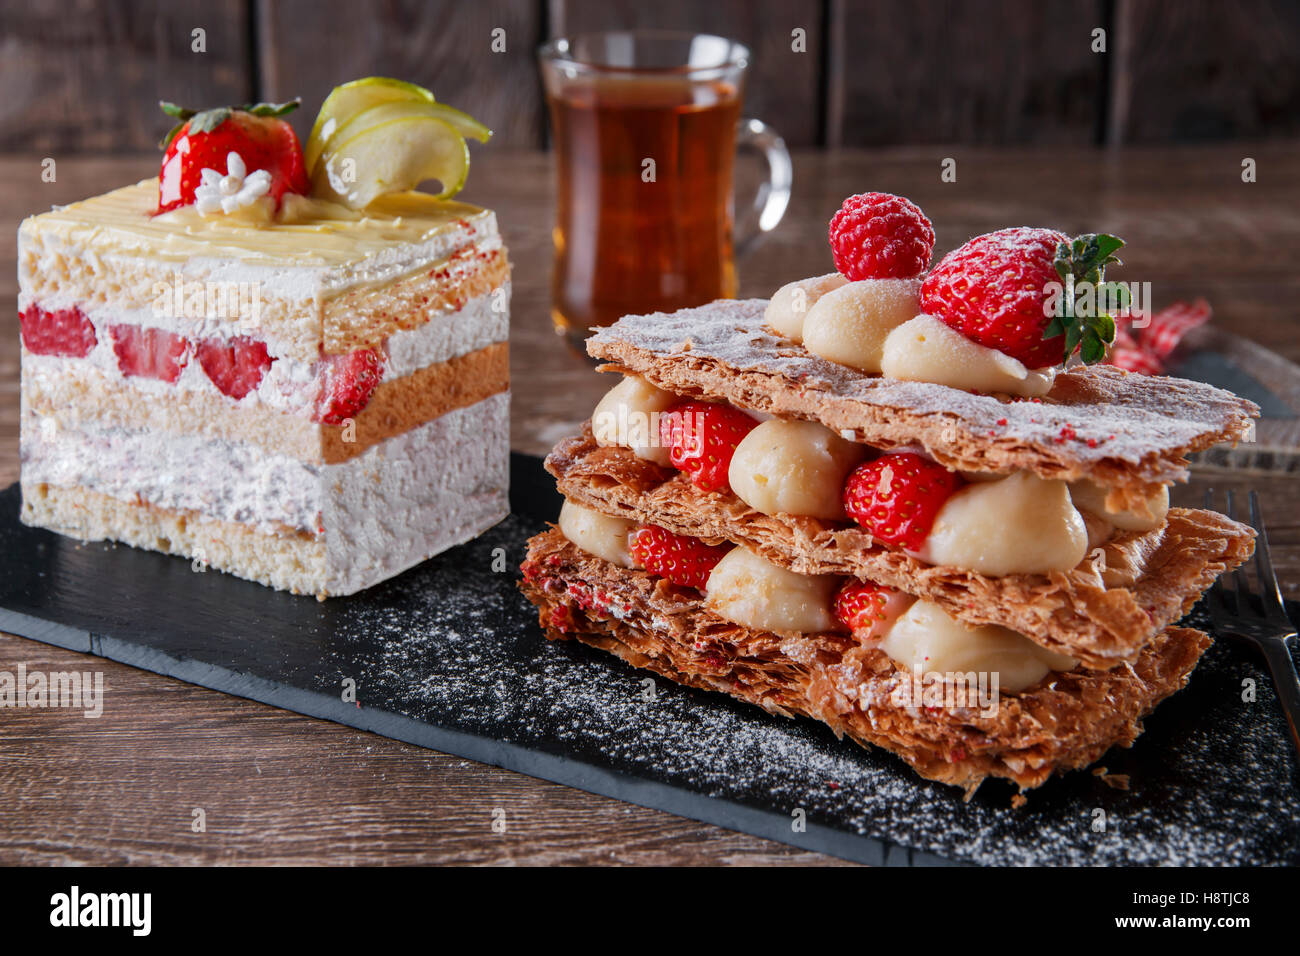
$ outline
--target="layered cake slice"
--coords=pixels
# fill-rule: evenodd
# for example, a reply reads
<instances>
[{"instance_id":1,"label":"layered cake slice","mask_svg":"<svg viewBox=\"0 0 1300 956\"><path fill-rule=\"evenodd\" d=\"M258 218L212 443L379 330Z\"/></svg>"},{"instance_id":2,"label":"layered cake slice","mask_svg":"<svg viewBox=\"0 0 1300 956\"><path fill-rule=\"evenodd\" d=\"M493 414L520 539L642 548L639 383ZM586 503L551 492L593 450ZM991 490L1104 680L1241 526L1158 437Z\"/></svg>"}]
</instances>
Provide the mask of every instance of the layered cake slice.
<instances>
[{"instance_id":1,"label":"layered cake slice","mask_svg":"<svg viewBox=\"0 0 1300 956\"><path fill-rule=\"evenodd\" d=\"M394 129L315 144L317 166L353 160L339 187L384 177L385 189L347 195L309 176L298 141L276 106L182 113L157 178L25 220L19 231L23 521L85 539L110 539L173 554L281 589L320 596L355 593L482 532L507 514L509 265L493 212L409 189L413 177L441 179L453 191L464 168L429 159L430 142L414 140L411 131L431 131L465 152L460 131L417 110ZM415 108L423 101L419 87L385 81L356 84L329 128L346 128L375 107L391 110L395 101L366 94L405 93ZM385 149L389 163L406 148L406 179L366 156Z\"/></svg>"},{"instance_id":2,"label":"layered cake slice","mask_svg":"<svg viewBox=\"0 0 1300 956\"><path fill-rule=\"evenodd\" d=\"M730 301L674 313L627 317L589 339L588 351L622 376L579 435L560 443L546 462L566 500L556 527L531 540L522 583L549 638L576 638L688 685L727 692L777 714L813 716L850 738L898 753L921 775L972 790L991 775L1030 788L1138 737L1142 717L1185 682L1210 639L1176 624L1217 576L1252 553L1251 529L1212 512L1169 507L1168 484L1186 477L1189 451L1249 437L1254 405L1215 388L1179 379L1143 377L1080 361L1103 356L1115 329L1109 317L1077 308L1086 281L1099 286L1118 240L1015 228L970 241L927 273L934 233L918 209L899 197L870 194L850 199L831 227L838 273L790 285L768 300ZM1058 268L1081 278L1059 311L1050 303Z\"/></svg>"}]
</instances>

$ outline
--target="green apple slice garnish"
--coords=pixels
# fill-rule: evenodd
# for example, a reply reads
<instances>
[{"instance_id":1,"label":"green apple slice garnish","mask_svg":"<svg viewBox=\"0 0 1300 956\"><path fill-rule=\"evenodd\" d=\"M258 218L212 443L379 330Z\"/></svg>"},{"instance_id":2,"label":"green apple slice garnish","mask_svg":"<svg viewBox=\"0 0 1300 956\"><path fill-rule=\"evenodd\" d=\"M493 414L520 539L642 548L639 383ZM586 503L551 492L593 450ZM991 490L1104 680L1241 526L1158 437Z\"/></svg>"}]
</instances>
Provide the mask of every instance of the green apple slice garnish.
<instances>
[{"instance_id":1,"label":"green apple slice garnish","mask_svg":"<svg viewBox=\"0 0 1300 956\"><path fill-rule=\"evenodd\" d=\"M418 118L433 118L451 125L463 136L486 143L493 133L486 126L466 113L443 104L424 102L391 102L373 106L354 115L346 122L338 126L332 136L327 139L324 148L326 152L331 150L334 142L344 142L351 139L366 129L396 120Z\"/></svg>"},{"instance_id":2,"label":"green apple slice garnish","mask_svg":"<svg viewBox=\"0 0 1300 956\"><path fill-rule=\"evenodd\" d=\"M336 134L323 153L312 179L312 195L342 203L354 209L364 208L380 195L413 189L422 181L437 179L444 188L437 198L449 198L461 190L468 174L469 152L464 137L449 123L432 115L402 117L367 126L341 142Z\"/></svg>"},{"instance_id":3,"label":"green apple slice garnish","mask_svg":"<svg viewBox=\"0 0 1300 956\"><path fill-rule=\"evenodd\" d=\"M355 80L335 87L323 102L304 148L304 160L307 173L312 173L326 142L344 124L363 111L379 105L396 102L435 103L435 98L431 91L412 83L387 77L372 76Z\"/></svg>"}]
</instances>

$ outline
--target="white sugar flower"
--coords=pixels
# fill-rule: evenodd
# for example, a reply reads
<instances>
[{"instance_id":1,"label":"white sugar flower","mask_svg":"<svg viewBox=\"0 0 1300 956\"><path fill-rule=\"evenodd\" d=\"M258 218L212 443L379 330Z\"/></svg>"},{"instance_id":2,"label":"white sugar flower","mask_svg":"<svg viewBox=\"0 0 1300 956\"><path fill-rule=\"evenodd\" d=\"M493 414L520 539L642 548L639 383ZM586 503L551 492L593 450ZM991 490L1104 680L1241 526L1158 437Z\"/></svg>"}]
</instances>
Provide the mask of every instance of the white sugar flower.
<instances>
[{"instance_id":1,"label":"white sugar flower","mask_svg":"<svg viewBox=\"0 0 1300 956\"><path fill-rule=\"evenodd\" d=\"M224 176L220 171L208 168L201 170L201 181L195 192L195 207L202 216L220 211L229 214L253 203L268 192L271 184L270 174L264 170L257 170L248 175L243 158L234 150L227 155L227 171Z\"/></svg>"}]
</instances>

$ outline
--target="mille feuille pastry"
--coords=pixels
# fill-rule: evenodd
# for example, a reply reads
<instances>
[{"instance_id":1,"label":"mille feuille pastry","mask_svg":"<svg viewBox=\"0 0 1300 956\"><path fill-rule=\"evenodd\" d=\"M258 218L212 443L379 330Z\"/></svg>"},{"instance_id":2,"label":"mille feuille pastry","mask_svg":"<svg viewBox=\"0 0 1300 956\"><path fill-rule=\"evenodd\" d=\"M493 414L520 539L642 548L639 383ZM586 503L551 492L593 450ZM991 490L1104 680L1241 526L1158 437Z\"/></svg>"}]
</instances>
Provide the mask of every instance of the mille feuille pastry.
<instances>
[{"instance_id":1,"label":"mille feuille pastry","mask_svg":"<svg viewBox=\"0 0 1300 956\"><path fill-rule=\"evenodd\" d=\"M177 555L274 587L323 597L358 592L483 531L507 515L509 266L493 212L448 200L464 181L469 157L463 136L488 137L480 123L434 102L427 90L397 81L371 77L339 88L326 100L305 151L282 115L296 103L191 112L163 105L180 122L168 138L159 177L28 219L19 229L23 521L83 539L109 539ZM436 177L446 187L441 197L411 191L418 182Z\"/></svg>"},{"instance_id":2,"label":"mille feuille pastry","mask_svg":"<svg viewBox=\"0 0 1300 956\"><path fill-rule=\"evenodd\" d=\"M1176 623L1220 573L1243 562L1254 546L1251 529L1212 512L1169 507L1168 484L1187 477L1187 452L1249 437L1255 406L1224 391L1181 379L1144 377L1096 364L1115 334L1112 319L1083 306L1086 279L1098 287L1120 241L1102 235L1071 240L1049 229L1010 229L972 239L927 274L934 232L919 209L900 197L869 193L847 201L830 226L838 273L790 284L768 300L722 301L674 313L627 317L589 338L588 351L622 376L579 435L560 443L546 461L566 500L556 527L531 539L522 585L549 637L579 639L686 685L726 692L776 714L812 716L854 740L892 750L925 777L972 790L991 775L1028 789L1138 737L1142 717L1185 683L1210 639ZM1051 300L1058 267L1080 279L1059 310ZM1067 341L1076 360L1061 371Z\"/></svg>"}]
</instances>

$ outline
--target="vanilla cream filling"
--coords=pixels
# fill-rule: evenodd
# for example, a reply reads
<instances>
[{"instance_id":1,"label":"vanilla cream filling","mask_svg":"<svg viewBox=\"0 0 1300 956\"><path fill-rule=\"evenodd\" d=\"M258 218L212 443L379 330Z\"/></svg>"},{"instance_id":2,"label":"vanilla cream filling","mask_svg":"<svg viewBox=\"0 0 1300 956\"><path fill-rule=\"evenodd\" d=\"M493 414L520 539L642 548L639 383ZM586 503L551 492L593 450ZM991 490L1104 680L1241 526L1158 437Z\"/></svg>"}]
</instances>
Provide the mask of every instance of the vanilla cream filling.
<instances>
[{"instance_id":1,"label":"vanilla cream filling","mask_svg":"<svg viewBox=\"0 0 1300 956\"><path fill-rule=\"evenodd\" d=\"M1072 658L1043 648L1018 632L996 625L970 626L957 621L935 603L896 591L888 596L882 616L869 630L854 633L861 640L875 645L894 661L916 674L996 674L998 690L1015 693L1031 687L1052 671L1069 671L1078 665ZM834 575L802 575L772 564L743 546L734 547L718 562L707 580L703 605L723 619L743 627L785 635L800 635L842 630L833 613L834 595L842 579ZM560 518L561 533L581 550L625 567L632 566L600 553L608 548L622 556L630 524L566 503Z\"/></svg>"},{"instance_id":2,"label":"vanilla cream filling","mask_svg":"<svg viewBox=\"0 0 1300 956\"><path fill-rule=\"evenodd\" d=\"M1087 479L1071 482L1069 487L1072 500L1076 508L1112 526L1127 531L1148 531L1160 527L1165 521L1169 508L1169 488L1165 486L1148 496L1141 507L1114 511L1106 507L1107 489Z\"/></svg>"},{"instance_id":3,"label":"vanilla cream filling","mask_svg":"<svg viewBox=\"0 0 1300 956\"><path fill-rule=\"evenodd\" d=\"M810 309L803 324L803 344L812 353L830 361L871 373L881 373L884 344L893 331L918 313L921 278L907 279L871 279L849 282L822 295Z\"/></svg>"},{"instance_id":4,"label":"vanilla cream filling","mask_svg":"<svg viewBox=\"0 0 1300 956\"><path fill-rule=\"evenodd\" d=\"M1070 488L1064 481L1041 479L1029 471L1009 475L973 475L941 505L923 547L906 553L929 564L957 568L991 576L1062 571L1077 567L1091 548L1108 539L1113 526L1096 521L1086 522L1071 500ZM843 487L849 473L868 453L867 447L843 438L816 422L766 417L738 443L729 466L728 482L733 493L753 510L766 515L785 514L829 520L844 520ZM669 466L668 450L659 444L659 416L680 399L634 376L626 376L604 396L593 413L592 428L597 445L628 447L640 457Z\"/></svg>"},{"instance_id":5,"label":"vanilla cream filling","mask_svg":"<svg viewBox=\"0 0 1300 956\"><path fill-rule=\"evenodd\" d=\"M1029 688L1052 671L1072 670L1078 664L1073 659L1044 649L1017 632L995 625L971 627L954 620L940 606L925 600L917 600L891 626L879 647L892 659L915 674L998 674L998 690L1015 693Z\"/></svg>"},{"instance_id":6,"label":"vanilla cream filling","mask_svg":"<svg viewBox=\"0 0 1300 956\"><path fill-rule=\"evenodd\" d=\"M666 467L671 464L669 450L660 441L660 416L679 400L676 395L659 389L636 376L626 376L607 392L596 406L591 419L593 435L598 445L606 447L616 446L628 448L639 457Z\"/></svg>"},{"instance_id":7,"label":"vanilla cream filling","mask_svg":"<svg viewBox=\"0 0 1300 956\"><path fill-rule=\"evenodd\" d=\"M629 537L636 527L633 522L606 515L578 505L566 499L562 505L557 524L566 539L583 551L625 568L631 568L635 566L629 547Z\"/></svg>"},{"instance_id":8,"label":"vanilla cream filling","mask_svg":"<svg viewBox=\"0 0 1300 956\"><path fill-rule=\"evenodd\" d=\"M880 369L885 376L899 380L935 383L965 390L1039 398L1051 390L1056 369L1029 370L1018 360L999 351L977 344L933 316L921 314L893 329L884 341L880 361Z\"/></svg>"},{"instance_id":9,"label":"vanilla cream filling","mask_svg":"<svg viewBox=\"0 0 1300 956\"><path fill-rule=\"evenodd\" d=\"M830 520L845 518L842 491L847 474L866 456L865 446L844 439L823 425L810 421L774 419L757 424L737 445L729 467L728 480L734 493L756 511L769 515L784 513Z\"/></svg>"},{"instance_id":10,"label":"vanilla cream filling","mask_svg":"<svg viewBox=\"0 0 1300 956\"><path fill-rule=\"evenodd\" d=\"M796 342L802 342L804 323L809 311L822 296L844 285L848 280L839 272L795 281L781 287L770 299L764 315L765 323L780 334Z\"/></svg>"},{"instance_id":11,"label":"vanilla cream filling","mask_svg":"<svg viewBox=\"0 0 1300 956\"><path fill-rule=\"evenodd\" d=\"M772 564L746 548L738 546L729 551L715 566L708 579L705 591L705 606L724 619L748 628L788 634L831 631L839 628L832 612L833 597L840 579L833 575L802 575Z\"/></svg>"},{"instance_id":12,"label":"vanilla cream filling","mask_svg":"<svg viewBox=\"0 0 1300 956\"><path fill-rule=\"evenodd\" d=\"M939 510L923 547L912 555L932 565L950 566L992 576L1069 570L1081 562L1089 549L1088 533L1082 517L1072 504L1068 487L1064 481L1042 479L1029 472L1019 472L1004 478L966 485L952 494Z\"/></svg>"}]
</instances>

